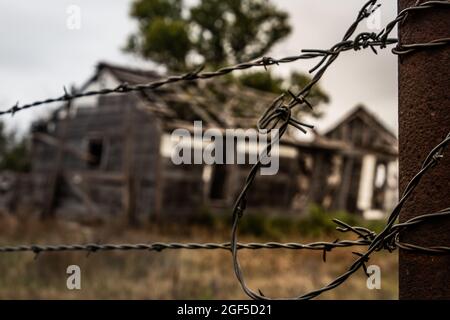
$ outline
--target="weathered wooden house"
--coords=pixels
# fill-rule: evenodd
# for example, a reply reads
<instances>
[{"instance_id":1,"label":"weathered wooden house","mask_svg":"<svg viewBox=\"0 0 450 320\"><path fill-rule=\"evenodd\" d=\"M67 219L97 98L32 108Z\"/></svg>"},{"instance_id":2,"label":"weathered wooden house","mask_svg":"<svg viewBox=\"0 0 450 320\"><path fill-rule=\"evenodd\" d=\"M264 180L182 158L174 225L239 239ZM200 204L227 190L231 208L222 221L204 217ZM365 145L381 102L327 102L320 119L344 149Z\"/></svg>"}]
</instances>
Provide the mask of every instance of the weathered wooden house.
<instances>
[{"instance_id":1,"label":"weathered wooden house","mask_svg":"<svg viewBox=\"0 0 450 320\"><path fill-rule=\"evenodd\" d=\"M171 85L154 91L143 90L135 93L88 97L76 100L56 110L49 119L35 123L33 127L33 177L36 200L45 215L75 215L89 218L114 216L125 217L134 222L155 218L190 216L206 208L229 208L240 189L250 165L174 165L169 157L170 135L173 130L180 128L192 130L194 121L202 121L204 128L246 128L254 126L258 116L273 99L273 95L246 88L220 79ZM250 192L249 207L257 209L266 208L273 212L288 214L301 214L310 202L317 203L328 209L342 209L357 213L385 212L395 200L396 182L397 141L394 135L363 107L359 107L325 135L316 134L312 141L301 141L292 133L283 139L280 148L280 170L277 176L261 176ZM160 76L154 72L138 70L100 63L93 77L82 87L80 91L115 87L125 82L131 84L157 80Z\"/></svg>"}]
</instances>

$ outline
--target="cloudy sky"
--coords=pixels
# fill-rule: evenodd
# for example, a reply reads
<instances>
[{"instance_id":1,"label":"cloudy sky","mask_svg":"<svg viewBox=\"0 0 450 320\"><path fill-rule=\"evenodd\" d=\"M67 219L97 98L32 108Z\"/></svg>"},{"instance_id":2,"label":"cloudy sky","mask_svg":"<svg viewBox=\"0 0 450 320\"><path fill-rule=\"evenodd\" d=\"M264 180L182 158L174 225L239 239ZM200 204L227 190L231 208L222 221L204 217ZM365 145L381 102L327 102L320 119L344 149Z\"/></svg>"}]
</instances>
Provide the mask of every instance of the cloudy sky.
<instances>
[{"instance_id":1,"label":"cloudy sky","mask_svg":"<svg viewBox=\"0 0 450 320\"><path fill-rule=\"evenodd\" d=\"M9 108L18 101L22 104L39 99L62 95L63 86L79 85L91 76L97 63L103 61L126 65L151 68L153 65L121 52L127 36L137 27L128 16L131 0L43 0L37 1L15 0L0 0L0 110ZM319 123L318 129L324 130L358 104L363 103L393 130L397 132L397 58L387 49L375 56L370 50L344 53L340 57L323 78L321 85L330 95L332 100L326 110L326 115ZM270 56L279 57L298 54L302 48L328 48L341 38L366 0L272 0L277 5L290 13L290 19L294 29L290 37L272 49ZM44 106L17 113L14 118L6 117L9 127L16 127L23 131L27 129L32 119L42 116L53 106ZM363 30L369 27L377 27L378 22L383 26L396 16L396 1L382 0L381 14L372 21L370 26L363 25ZM315 61L303 61L272 68L276 72L287 74L291 70L307 71ZM81 10L81 29L72 30L67 27L70 5L77 5Z\"/></svg>"}]
</instances>

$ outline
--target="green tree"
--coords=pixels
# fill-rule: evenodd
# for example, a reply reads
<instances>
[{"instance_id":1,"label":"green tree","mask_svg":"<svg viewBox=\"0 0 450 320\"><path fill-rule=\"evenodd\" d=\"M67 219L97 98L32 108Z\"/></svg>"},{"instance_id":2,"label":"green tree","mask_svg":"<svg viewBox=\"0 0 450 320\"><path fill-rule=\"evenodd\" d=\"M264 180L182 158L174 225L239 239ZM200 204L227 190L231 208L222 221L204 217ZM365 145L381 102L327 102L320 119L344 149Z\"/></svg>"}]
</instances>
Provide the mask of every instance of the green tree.
<instances>
[{"instance_id":1,"label":"green tree","mask_svg":"<svg viewBox=\"0 0 450 320\"><path fill-rule=\"evenodd\" d=\"M182 0L140 0L133 3L131 7L130 15L138 21L138 31L129 37L125 50L153 60L168 67L169 69L178 70L184 67L187 56L191 49L191 42L188 36L188 32L186 22L182 17Z\"/></svg>"},{"instance_id":2,"label":"green tree","mask_svg":"<svg viewBox=\"0 0 450 320\"><path fill-rule=\"evenodd\" d=\"M193 69L193 60L200 61L208 68L214 69L221 66L246 61L263 56L276 44L287 37L292 32L288 20L288 13L280 10L268 0L199 0L197 4L190 7L182 0L136 0L132 3L130 14L138 23L138 31L129 37L125 50L166 66L169 71L180 72ZM247 72L237 78L238 82L249 87L278 94L289 89L296 92L310 81L310 76L295 71L286 79L274 75L268 71L263 72ZM316 86L308 97L312 105L329 102L329 98L323 90ZM320 111L316 110L313 115L320 116Z\"/></svg>"},{"instance_id":3,"label":"green tree","mask_svg":"<svg viewBox=\"0 0 450 320\"><path fill-rule=\"evenodd\" d=\"M199 4L191 9L191 19L194 25L193 44L199 54L204 58L206 62L216 66L250 60L264 55L277 43L290 34L291 28L288 22L288 14L278 9L267 0L202 0Z\"/></svg>"},{"instance_id":4,"label":"green tree","mask_svg":"<svg viewBox=\"0 0 450 320\"><path fill-rule=\"evenodd\" d=\"M278 9L267 0L200 0L198 4L188 8L182 0L136 0L132 5L130 15L138 21L138 31L129 37L125 50L153 60L158 63L165 65L168 69L178 71L193 67L187 58L191 55L202 60L206 66L216 67L260 57L268 52L272 46L287 36L291 30L288 20L288 14Z\"/></svg>"},{"instance_id":5,"label":"green tree","mask_svg":"<svg viewBox=\"0 0 450 320\"><path fill-rule=\"evenodd\" d=\"M283 78L274 76L271 72L267 71L262 71L260 72L248 72L238 77L238 80L242 85L263 91L270 92L277 94L284 92L283 84L284 80Z\"/></svg>"}]
</instances>

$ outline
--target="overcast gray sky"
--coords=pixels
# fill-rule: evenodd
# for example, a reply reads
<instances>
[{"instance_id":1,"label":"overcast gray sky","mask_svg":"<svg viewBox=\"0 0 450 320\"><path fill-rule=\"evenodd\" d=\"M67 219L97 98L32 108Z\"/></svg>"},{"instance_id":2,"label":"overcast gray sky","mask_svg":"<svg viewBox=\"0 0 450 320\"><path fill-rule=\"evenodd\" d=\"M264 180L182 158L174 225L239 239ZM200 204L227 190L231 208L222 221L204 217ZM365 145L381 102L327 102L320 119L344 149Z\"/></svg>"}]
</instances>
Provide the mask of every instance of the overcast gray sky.
<instances>
[{"instance_id":1,"label":"overcast gray sky","mask_svg":"<svg viewBox=\"0 0 450 320\"><path fill-rule=\"evenodd\" d=\"M135 24L128 16L131 0L43 0L37 1L15 0L0 0L0 109L9 108L18 101L22 104L39 99L62 95L63 86L79 85L92 75L96 64L100 61L105 61L137 67L153 67L148 63L121 52L120 48L124 45L126 38L136 28ZM344 53L328 71L320 84L330 94L332 101L326 109L326 115L319 123L318 129L325 129L359 103L363 103L392 129L397 132L397 58L387 49L375 55L369 50ZM270 55L276 57L298 54L302 48L328 48L340 39L366 0L271 0L277 5L290 13L291 23L294 27L292 35L282 43L274 47ZM8 125L25 130L32 120L48 112L54 105L40 107L17 113L12 119L7 117ZM71 5L77 5L81 10L81 27L78 31L67 28L67 8ZM396 1L382 0L383 5L380 11L380 21L383 26L396 16ZM271 68L276 72L286 74L291 70L307 71L316 62L311 60Z\"/></svg>"}]
</instances>

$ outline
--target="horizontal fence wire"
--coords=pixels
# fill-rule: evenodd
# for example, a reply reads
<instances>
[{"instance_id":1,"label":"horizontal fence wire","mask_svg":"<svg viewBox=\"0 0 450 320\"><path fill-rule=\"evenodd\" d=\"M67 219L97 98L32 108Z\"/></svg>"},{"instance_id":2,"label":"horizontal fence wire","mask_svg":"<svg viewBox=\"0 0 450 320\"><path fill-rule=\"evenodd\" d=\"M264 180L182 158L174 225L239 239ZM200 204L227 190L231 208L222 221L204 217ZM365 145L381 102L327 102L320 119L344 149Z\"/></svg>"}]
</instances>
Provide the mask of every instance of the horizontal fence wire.
<instances>
[{"instance_id":1,"label":"horizontal fence wire","mask_svg":"<svg viewBox=\"0 0 450 320\"><path fill-rule=\"evenodd\" d=\"M37 255L41 253L62 252L74 252L81 251L92 253L103 251L154 251L159 252L167 250L222 250L231 251L231 243L178 243L155 242L151 243L117 244L101 244L97 243L77 244L69 245L65 244L49 245L34 245L0 246L0 253L34 252ZM367 247L371 245L373 241L377 236L377 233L366 228L357 226L352 226L344 222L334 218L333 221L337 226L336 230L346 233L350 232L355 234L359 238L355 240L336 240L332 242L319 241L305 244L292 242L290 243L270 242L264 243L237 243L237 250L283 249L290 250L308 250L323 251L323 258L326 262L326 253L338 248L345 248L358 246ZM439 254L449 253L450 247L440 247L426 248L411 244L400 242L399 239L400 232L414 226L419 225L433 218L437 219L450 216L450 208L435 213L423 215L412 218L406 222L393 225L391 229L392 232L385 242L385 248L391 251L400 248L407 250L414 251L419 248L423 251L431 249L432 253Z\"/></svg>"},{"instance_id":2,"label":"horizontal fence wire","mask_svg":"<svg viewBox=\"0 0 450 320\"><path fill-rule=\"evenodd\" d=\"M410 11L422 10L437 7L448 8L450 1L428 1L402 11L395 20L390 23L379 34L366 32L358 34L353 41L348 40L338 43L329 50L302 50L302 54L278 59L270 57L263 57L256 60L225 67L211 72L202 72L203 67L200 67L196 70L180 75L172 76L152 82L132 85L126 83L122 83L118 86L114 88L107 88L99 90L94 90L76 93L69 93L64 87L64 93L60 97L45 99L22 105L18 102L13 106L8 109L0 111L0 116L9 114L13 115L18 112L30 108L57 102L66 102L75 99L91 96L127 93L135 91L150 90L155 90L163 86L179 82L193 81L223 76L235 71L244 70L256 67L265 67L294 62L299 60L321 58L321 61L316 68L320 66L323 62L331 56L335 56L344 51L365 49L370 47L375 53L377 47L384 49L387 45L398 43L398 39L389 37L396 24L405 20ZM427 43L403 45L399 44L392 51L397 54L407 54L417 50L421 50L449 44L450 39L448 38ZM352 34L360 22L375 11L381 5L376 5L378 0L370 0L359 13L358 20L348 29L348 34Z\"/></svg>"},{"instance_id":3,"label":"horizontal fence wire","mask_svg":"<svg viewBox=\"0 0 450 320\"><path fill-rule=\"evenodd\" d=\"M266 243L239 243L237 234L240 219L244 216L248 193L256 178L262 162L256 163L251 169L244 185L233 206L233 217L231 241L227 243L166 243L160 242L145 244L106 244L40 245L0 246L0 253L31 252L38 254L45 252L84 251L91 253L101 251L130 251L134 250L159 252L167 250L226 250L231 252L235 274L245 293L253 299L271 299L258 290L258 293L249 288L245 281L238 257L238 251L243 250L277 249L322 251L325 262L326 253L338 248L359 247L367 248L365 253L354 253L358 257L348 270L323 288L290 299L311 299L342 284L353 274L361 268L366 272L366 264L373 252L385 250L391 252L399 248L414 252L426 254L450 254L450 247L446 246L423 247L417 244L401 242L401 233L430 221L450 217L450 207L437 212L420 215L402 223L395 223L404 204L419 184L422 177L439 163L450 140L450 132L426 157L420 170L411 180L398 203L392 211L383 230L378 234L366 228L349 225L337 219L333 219L339 231L356 235L357 240L338 240L331 242L315 242L307 244L270 242ZM124 83L114 88L70 94L64 89L64 96L38 101L23 105L16 105L4 111L0 111L0 115L13 114L19 111L55 102L62 102L88 96L147 90L153 90L172 83L187 81L194 81L222 76L240 70L282 64L304 59L321 59L310 71L314 75L310 82L296 94L289 91L275 99L261 117L257 124L259 129L279 129L279 138L272 140L265 153L270 154L271 145L280 140L290 125L305 133L313 127L292 117L292 108L297 107L312 107L307 98L313 88L342 52L371 48L376 54L378 49L383 49L390 45L397 44L392 50L393 54L402 55L409 54L421 50L430 50L450 44L450 38L435 39L425 43L403 44L390 36L395 26L408 20L408 16L414 12L435 8L450 9L450 1L426 1L405 9L378 34L366 32L360 33L351 39L359 25L379 8L378 0L370 0L362 8L342 39L328 50L303 50L300 55L277 59L265 57L256 60L227 67L211 72L203 72L201 68L189 73L143 84L131 85Z\"/></svg>"}]
</instances>

